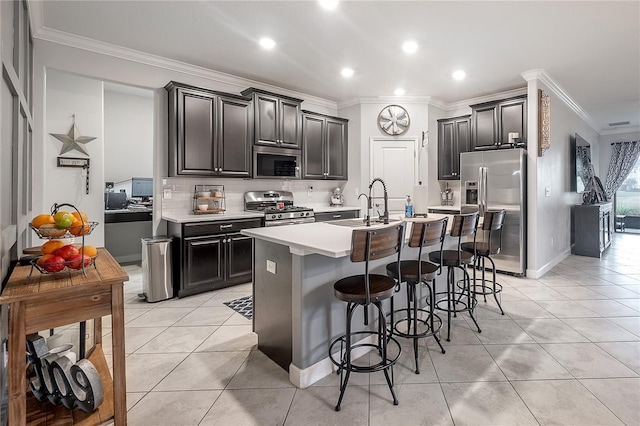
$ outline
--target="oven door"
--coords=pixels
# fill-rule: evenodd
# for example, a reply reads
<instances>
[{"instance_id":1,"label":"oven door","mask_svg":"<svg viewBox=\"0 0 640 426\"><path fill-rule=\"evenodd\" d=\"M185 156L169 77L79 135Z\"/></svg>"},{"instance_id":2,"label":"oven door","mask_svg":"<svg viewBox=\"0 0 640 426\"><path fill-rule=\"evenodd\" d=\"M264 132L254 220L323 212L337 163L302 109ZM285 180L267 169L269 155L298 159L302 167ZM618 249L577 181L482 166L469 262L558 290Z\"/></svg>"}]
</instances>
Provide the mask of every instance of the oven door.
<instances>
[{"instance_id":1,"label":"oven door","mask_svg":"<svg viewBox=\"0 0 640 426\"><path fill-rule=\"evenodd\" d=\"M300 179L301 150L255 146L253 150L253 178L287 178Z\"/></svg>"}]
</instances>

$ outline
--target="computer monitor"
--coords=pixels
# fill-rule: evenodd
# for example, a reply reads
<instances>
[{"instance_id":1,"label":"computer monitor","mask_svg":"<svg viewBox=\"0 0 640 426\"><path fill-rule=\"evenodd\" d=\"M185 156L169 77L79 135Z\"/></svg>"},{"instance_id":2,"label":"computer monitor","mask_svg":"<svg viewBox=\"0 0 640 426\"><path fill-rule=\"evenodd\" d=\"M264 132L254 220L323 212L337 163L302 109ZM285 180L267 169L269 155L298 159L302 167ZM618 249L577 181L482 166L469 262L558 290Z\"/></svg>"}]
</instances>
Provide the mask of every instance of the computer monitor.
<instances>
[{"instance_id":1,"label":"computer monitor","mask_svg":"<svg viewBox=\"0 0 640 426\"><path fill-rule=\"evenodd\" d=\"M153 178L132 178L132 186L131 197L136 198L142 198L142 202L148 202L150 197L153 197Z\"/></svg>"}]
</instances>

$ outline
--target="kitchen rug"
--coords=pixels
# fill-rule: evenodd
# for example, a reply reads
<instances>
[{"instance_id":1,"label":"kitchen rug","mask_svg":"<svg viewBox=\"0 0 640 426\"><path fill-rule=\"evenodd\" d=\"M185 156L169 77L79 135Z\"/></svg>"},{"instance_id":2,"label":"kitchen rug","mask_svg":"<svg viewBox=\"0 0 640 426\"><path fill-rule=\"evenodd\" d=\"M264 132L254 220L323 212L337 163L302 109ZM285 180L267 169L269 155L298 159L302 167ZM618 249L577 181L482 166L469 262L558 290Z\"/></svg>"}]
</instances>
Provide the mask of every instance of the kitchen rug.
<instances>
[{"instance_id":1,"label":"kitchen rug","mask_svg":"<svg viewBox=\"0 0 640 426\"><path fill-rule=\"evenodd\" d=\"M247 296L241 298L232 300L227 302L222 302L226 305L235 311L239 313L248 319L252 319L253 315L252 296Z\"/></svg>"}]
</instances>

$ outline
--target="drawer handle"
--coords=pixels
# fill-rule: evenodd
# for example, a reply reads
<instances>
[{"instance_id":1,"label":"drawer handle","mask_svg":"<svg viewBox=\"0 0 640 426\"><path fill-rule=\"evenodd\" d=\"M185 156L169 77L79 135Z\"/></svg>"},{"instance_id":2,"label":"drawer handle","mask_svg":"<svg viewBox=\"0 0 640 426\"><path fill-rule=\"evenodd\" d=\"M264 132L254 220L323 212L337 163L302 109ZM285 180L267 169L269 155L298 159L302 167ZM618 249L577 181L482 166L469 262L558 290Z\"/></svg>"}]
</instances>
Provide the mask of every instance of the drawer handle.
<instances>
[{"instance_id":1,"label":"drawer handle","mask_svg":"<svg viewBox=\"0 0 640 426\"><path fill-rule=\"evenodd\" d=\"M230 224L226 225L220 225L220 229L227 229L233 227L233 224Z\"/></svg>"},{"instance_id":2,"label":"drawer handle","mask_svg":"<svg viewBox=\"0 0 640 426\"><path fill-rule=\"evenodd\" d=\"M337 214L338 215L333 215L333 218L341 218L341 215Z\"/></svg>"}]
</instances>

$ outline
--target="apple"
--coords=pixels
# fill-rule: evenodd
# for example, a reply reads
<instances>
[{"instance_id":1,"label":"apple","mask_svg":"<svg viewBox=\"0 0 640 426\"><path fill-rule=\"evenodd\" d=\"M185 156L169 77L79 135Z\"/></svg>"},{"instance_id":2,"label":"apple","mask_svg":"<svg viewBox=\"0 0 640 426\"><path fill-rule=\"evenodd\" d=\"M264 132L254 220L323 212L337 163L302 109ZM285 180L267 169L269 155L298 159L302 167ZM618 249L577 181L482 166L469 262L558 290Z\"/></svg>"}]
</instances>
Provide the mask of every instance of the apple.
<instances>
[{"instance_id":1,"label":"apple","mask_svg":"<svg viewBox=\"0 0 640 426\"><path fill-rule=\"evenodd\" d=\"M80 269L83 267L83 263L85 267L89 265L91 261L91 257L78 253L78 254L71 256L67 261L68 266L73 269Z\"/></svg>"},{"instance_id":2,"label":"apple","mask_svg":"<svg viewBox=\"0 0 640 426\"><path fill-rule=\"evenodd\" d=\"M69 260L72 256L79 254L79 249L73 245L72 244L68 244L58 249L53 253L61 257L65 260Z\"/></svg>"},{"instance_id":3,"label":"apple","mask_svg":"<svg viewBox=\"0 0 640 426\"><path fill-rule=\"evenodd\" d=\"M45 255L44 257L48 256L40 265L40 261L42 258L37 262L45 271L55 273L53 272L58 272L64 269L65 265L65 259L59 256L55 255Z\"/></svg>"}]
</instances>

